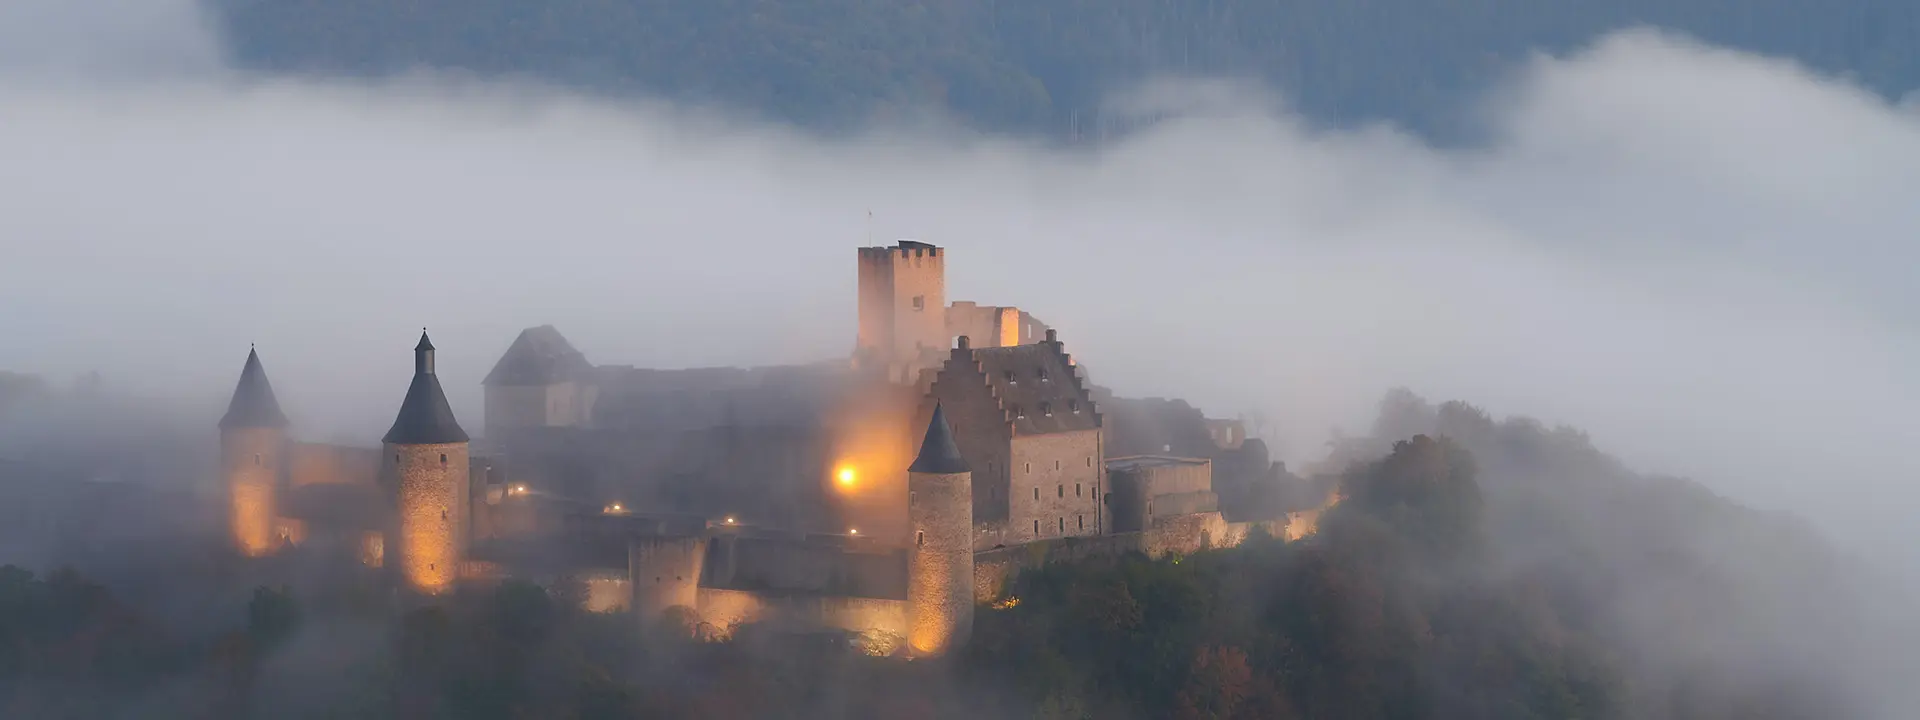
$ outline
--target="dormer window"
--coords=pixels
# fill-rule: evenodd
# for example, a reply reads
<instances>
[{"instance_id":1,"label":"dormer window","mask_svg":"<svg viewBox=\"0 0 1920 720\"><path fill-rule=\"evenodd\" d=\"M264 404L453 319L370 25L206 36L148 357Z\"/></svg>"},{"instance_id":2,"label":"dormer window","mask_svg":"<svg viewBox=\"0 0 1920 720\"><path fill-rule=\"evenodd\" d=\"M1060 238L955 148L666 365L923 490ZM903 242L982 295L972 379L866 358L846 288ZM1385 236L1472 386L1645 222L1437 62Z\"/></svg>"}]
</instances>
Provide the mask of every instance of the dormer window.
<instances>
[{"instance_id":1,"label":"dormer window","mask_svg":"<svg viewBox=\"0 0 1920 720\"><path fill-rule=\"evenodd\" d=\"M1044 401L1039 403L1039 408L1043 416L1052 416L1050 403Z\"/></svg>"},{"instance_id":2,"label":"dormer window","mask_svg":"<svg viewBox=\"0 0 1920 720\"><path fill-rule=\"evenodd\" d=\"M1079 413L1079 408L1077 399L1069 399L1068 402L1069 411L1073 413Z\"/></svg>"},{"instance_id":3,"label":"dormer window","mask_svg":"<svg viewBox=\"0 0 1920 720\"><path fill-rule=\"evenodd\" d=\"M1049 377L1045 368L1040 368L1036 370L1036 375L1040 382L1049 382Z\"/></svg>"},{"instance_id":4,"label":"dormer window","mask_svg":"<svg viewBox=\"0 0 1920 720\"><path fill-rule=\"evenodd\" d=\"M1015 418L1025 418L1026 416L1022 407L1018 405L1013 405L1012 410Z\"/></svg>"},{"instance_id":5,"label":"dormer window","mask_svg":"<svg viewBox=\"0 0 1920 720\"><path fill-rule=\"evenodd\" d=\"M1003 376L1006 382L1010 384L1017 384L1017 379L1015 373L1011 370L1003 371Z\"/></svg>"}]
</instances>

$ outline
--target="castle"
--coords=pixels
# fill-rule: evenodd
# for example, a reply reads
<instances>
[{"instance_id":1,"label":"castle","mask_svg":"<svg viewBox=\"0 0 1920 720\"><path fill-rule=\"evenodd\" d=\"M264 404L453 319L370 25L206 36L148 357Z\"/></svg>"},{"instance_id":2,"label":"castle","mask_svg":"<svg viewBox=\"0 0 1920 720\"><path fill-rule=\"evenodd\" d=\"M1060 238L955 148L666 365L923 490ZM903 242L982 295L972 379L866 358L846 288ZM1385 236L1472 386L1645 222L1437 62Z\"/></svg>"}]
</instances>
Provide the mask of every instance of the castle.
<instances>
[{"instance_id":1,"label":"castle","mask_svg":"<svg viewBox=\"0 0 1920 720\"><path fill-rule=\"evenodd\" d=\"M1184 403L1121 400L1092 385L1055 330L1017 308L946 302L943 248L905 241L857 250L858 332L851 358L786 367L659 370L594 365L550 325L523 330L485 378L484 438L473 442L452 414L435 371L435 349L424 331L414 351L414 376L379 450L295 443L257 354L250 351L220 429L233 545L254 558L298 546L349 552L390 573L407 593L430 596L507 577L584 583L586 606L721 638L747 626L846 632L874 653L936 655L966 641L975 608L1001 600L1019 571L1058 558L1138 551L1156 555L1236 544L1255 528L1294 537L1311 525L1311 514L1271 511L1229 518L1214 482L1216 463L1229 466L1233 489L1257 485L1282 472L1237 421L1207 419ZM1115 433L1107 406L1123 408L1122 432Z\"/></svg>"}]
</instances>

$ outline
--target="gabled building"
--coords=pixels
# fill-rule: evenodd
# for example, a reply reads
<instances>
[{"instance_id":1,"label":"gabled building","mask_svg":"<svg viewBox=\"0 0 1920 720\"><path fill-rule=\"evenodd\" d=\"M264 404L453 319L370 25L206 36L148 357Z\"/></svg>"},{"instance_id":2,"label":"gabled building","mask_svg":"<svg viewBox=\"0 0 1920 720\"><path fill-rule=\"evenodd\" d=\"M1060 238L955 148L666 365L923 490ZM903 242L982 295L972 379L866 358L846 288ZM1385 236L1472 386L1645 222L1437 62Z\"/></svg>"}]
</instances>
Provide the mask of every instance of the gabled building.
<instances>
[{"instance_id":1,"label":"gabled building","mask_svg":"<svg viewBox=\"0 0 1920 720\"><path fill-rule=\"evenodd\" d=\"M1053 538L1097 535L1103 532L1101 493L1105 474L1103 419L1054 330L1037 344L976 348L962 335L931 385L928 401L942 406L972 475L976 550Z\"/></svg>"}]
</instances>

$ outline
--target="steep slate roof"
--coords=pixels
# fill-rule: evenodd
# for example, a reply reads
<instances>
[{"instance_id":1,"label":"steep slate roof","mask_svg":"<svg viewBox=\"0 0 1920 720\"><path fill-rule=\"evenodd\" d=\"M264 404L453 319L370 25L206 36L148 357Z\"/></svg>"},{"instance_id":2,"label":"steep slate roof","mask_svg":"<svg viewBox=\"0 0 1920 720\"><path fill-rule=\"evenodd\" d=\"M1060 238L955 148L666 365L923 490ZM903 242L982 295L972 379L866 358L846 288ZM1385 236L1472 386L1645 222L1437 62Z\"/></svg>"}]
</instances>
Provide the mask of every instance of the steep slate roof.
<instances>
[{"instance_id":1,"label":"steep slate roof","mask_svg":"<svg viewBox=\"0 0 1920 720\"><path fill-rule=\"evenodd\" d=\"M594 372L594 366L550 324L524 329L485 378L483 384L489 386L535 386L585 378Z\"/></svg>"},{"instance_id":2,"label":"steep slate roof","mask_svg":"<svg viewBox=\"0 0 1920 720\"><path fill-rule=\"evenodd\" d=\"M970 472L969 468L962 456L953 437L942 407L936 404L917 458L909 467L909 472L932 474L953 474Z\"/></svg>"},{"instance_id":3,"label":"steep slate roof","mask_svg":"<svg viewBox=\"0 0 1920 720\"><path fill-rule=\"evenodd\" d=\"M970 349L972 356L986 375L988 384L1018 435L1048 434L1101 428L1101 417L1069 357L1056 340L1039 343L1007 347Z\"/></svg>"},{"instance_id":4,"label":"steep slate roof","mask_svg":"<svg viewBox=\"0 0 1920 720\"><path fill-rule=\"evenodd\" d=\"M434 349L424 330L420 342L415 348L416 371L393 426L383 439L386 443L410 445L469 442L469 437L458 425L434 371Z\"/></svg>"},{"instance_id":5,"label":"steep slate roof","mask_svg":"<svg viewBox=\"0 0 1920 720\"><path fill-rule=\"evenodd\" d=\"M219 423L220 429L251 428L282 428L289 424L276 399L256 352L250 349L240 378L230 401L229 409Z\"/></svg>"}]
</instances>

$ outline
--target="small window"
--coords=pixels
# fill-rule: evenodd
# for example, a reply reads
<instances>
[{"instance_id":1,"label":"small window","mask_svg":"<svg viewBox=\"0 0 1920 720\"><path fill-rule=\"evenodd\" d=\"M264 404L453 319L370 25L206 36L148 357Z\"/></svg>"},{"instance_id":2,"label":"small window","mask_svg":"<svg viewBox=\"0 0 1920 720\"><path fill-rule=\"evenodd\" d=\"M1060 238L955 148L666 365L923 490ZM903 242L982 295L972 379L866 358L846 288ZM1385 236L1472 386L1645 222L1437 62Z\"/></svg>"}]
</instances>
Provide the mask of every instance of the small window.
<instances>
[{"instance_id":1,"label":"small window","mask_svg":"<svg viewBox=\"0 0 1920 720\"><path fill-rule=\"evenodd\" d=\"M924 531L918 531L916 534L916 546L924 546Z\"/></svg>"},{"instance_id":2,"label":"small window","mask_svg":"<svg viewBox=\"0 0 1920 720\"><path fill-rule=\"evenodd\" d=\"M444 453L440 455L440 461L444 466L448 461L448 456Z\"/></svg>"},{"instance_id":3,"label":"small window","mask_svg":"<svg viewBox=\"0 0 1920 720\"><path fill-rule=\"evenodd\" d=\"M909 497L910 503L913 502L917 499L917 491L910 491Z\"/></svg>"},{"instance_id":4,"label":"small window","mask_svg":"<svg viewBox=\"0 0 1920 720\"><path fill-rule=\"evenodd\" d=\"M913 310L918 311L924 310L925 304L925 295L918 295L913 297L911 302Z\"/></svg>"},{"instance_id":5,"label":"small window","mask_svg":"<svg viewBox=\"0 0 1920 720\"><path fill-rule=\"evenodd\" d=\"M1082 497L1082 488L1083 487L1081 483L1076 483L1076 497Z\"/></svg>"},{"instance_id":6,"label":"small window","mask_svg":"<svg viewBox=\"0 0 1920 720\"><path fill-rule=\"evenodd\" d=\"M1050 402L1043 401L1039 404L1039 408L1043 416L1051 416L1051 411Z\"/></svg>"},{"instance_id":7,"label":"small window","mask_svg":"<svg viewBox=\"0 0 1920 720\"><path fill-rule=\"evenodd\" d=\"M444 521L449 519L448 512L444 508L441 514L441 519Z\"/></svg>"},{"instance_id":8,"label":"small window","mask_svg":"<svg viewBox=\"0 0 1920 720\"><path fill-rule=\"evenodd\" d=\"M1085 529L1084 520L1084 515L1077 515L1078 529L1083 530Z\"/></svg>"},{"instance_id":9,"label":"small window","mask_svg":"<svg viewBox=\"0 0 1920 720\"><path fill-rule=\"evenodd\" d=\"M1086 467L1093 467L1093 460L1092 456L1088 456L1086 460Z\"/></svg>"},{"instance_id":10,"label":"small window","mask_svg":"<svg viewBox=\"0 0 1920 720\"><path fill-rule=\"evenodd\" d=\"M1003 377L1006 382L1010 384L1017 384L1017 379L1013 370L1008 370L1003 372Z\"/></svg>"},{"instance_id":11,"label":"small window","mask_svg":"<svg viewBox=\"0 0 1920 720\"><path fill-rule=\"evenodd\" d=\"M1057 497L1064 498L1064 484L1059 484L1061 485L1057 485Z\"/></svg>"},{"instance_id":12,"label":"small window","mask_svg":"<svg viewBox=\"0 0 1920 720\"><path fill-rule=\"evenodd\" d=\"M1077 399L1068 399L1068 405L1070 412L1077 413L1079 412L1079 405Z\"/></svg>"},{"instance_id":13,"label":"small window","mask_svg":"<svg viewBox=\"0 0 1920 720\"><path fill-rule=\"evenodd\" d=\"M1031 463L1029 462L1024 464L1024 472L1030 475L1031 471Z\"/></svg>"},{"instance_id":14,"label":"small window","mask_svg":"<svg viewBox=\"0 0 1920 720\"><path fill-rule=\"evenodd\" d=\"M1058 528L1060 532L1064 532L1064 517L1059 517L1061 518L1057 518Z\"/></svg>"},{"instance_id":15,"label":"small window","mask_svg":"<svg viewBox=\"0 0 1920 720\"><path fill-rule=\"evenodd\" d=\"M1061 461L1056 458L1055 465L1055 469L1060 471L1061 467Z\"/></svg>"},{"instance_id":16,"label":"small window","mask_svg":"<svg viewBox=\"0 0 1920 720\"><path fill-rule=\"evenodd\" d=\"M263 463L261 454L256 453L253 457L255 465L258 466L262 465Z\"/></svg>"},{"instance_id":17,"label":"small window","mask_svg":"<svg viewBox=\"0 0 1920 720\"><path fill-rule=\"evenodd\" d=\"M1037 486L1033 488L1033 499L1038 502L1039 499L1039 489Z\"/></svg>"},{"instance_id":18,"label":"small window","mask_svg":"<svg viewBox=\"0 0 1920 720\"><path fill-rule=\"evenodd\" d=\"M1025 418L1026 416L1022 407L1018 405L1013 405L1013 413L1016 418Z\"/></svg>"},{"instance_id":19,"label":"small window","mask_svg":"<svg viewBox=\"0 0 1920 720\"><path fill-rule=\"evenodd\" d=\"M394 462L395 460L396 464L400 462L401 458L400 454L396 454L394 457Z\"/></svg>"},{"instance_id":20,"label":"small window","mask_svg":"<svg viewBox=\"0 0 1920 720\"><path fill-rule=\"evenodd\" d=\"M1038 521L1037 519L1033 521L1033 532L1036 536L1039 535L1039 528Z\"/></svg>"}]
</instances>

